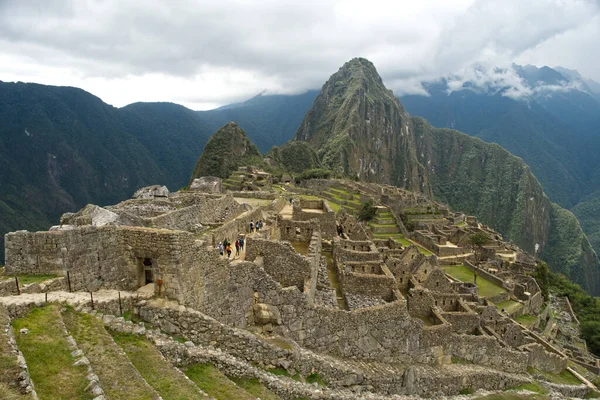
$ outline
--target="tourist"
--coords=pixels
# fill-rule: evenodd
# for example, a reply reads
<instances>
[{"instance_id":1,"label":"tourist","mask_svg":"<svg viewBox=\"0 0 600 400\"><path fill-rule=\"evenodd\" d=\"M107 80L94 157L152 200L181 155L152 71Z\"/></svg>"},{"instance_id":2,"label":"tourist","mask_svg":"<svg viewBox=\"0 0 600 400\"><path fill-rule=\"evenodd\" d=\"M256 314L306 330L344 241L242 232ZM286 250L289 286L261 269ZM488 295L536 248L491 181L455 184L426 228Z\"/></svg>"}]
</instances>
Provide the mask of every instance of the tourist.
<instances>
[{"instance_id":1,"label":"tourist","mask_svg":"<svg viewBox=\"0 0 600 400\"><path fill-rule=\"evenodd\" d=\"M230 243L226 237L223 241L223 246L225 250L230 244Z\"/></svg>"},{"instance_id":2,"label":"tourist","mask_svg":"<svg viewBox=\"0 0 600 400\"><path fill-rule=\"evenodd\" d=\"M249 225L250 227L250 233L253 233L254 231L254 224L253 220L251 220Z\"/></svg>"},{"instance_id":3,"label":"tourist","mask_svg":"<svg viewBox=\"0 0 600 400\"><path fill-rule=\"evenodd\" d=\"M228 258L230 258L231 252L232 254L232 249L230 244L228 244L226 248Z\"/></svg>"},{"instance_id":4,"label":"tourist","mask_svg":"<svg viewBox=\"0 0 600 400\"><path fill-rule=\"evenodd\" d=\"M236 252L236 256L239 256L240 245L240 241L238 238L235 243Z\"/></svg>"},{"instance_id":5,"label":"tourist","mask_svg":"<svg viewBox=\"0 0 600 400\"><path fill-rule=\"evenodd\" d=\"M223 243L221 242L220 241L217 247L219 250L221 256L223 256L224 250Z\"/></svg>"},{"instance_id":6,"label":"tourist","mask_svg":"<svg viewBox=\"0 0 600 400\"><path fill-rule=\"evenodd\" d=\"M240 240L240 247L243 252L244 248L244 237L240 237L239 242Z\"/></svg>"},{"instance_id":7,"label":"tourist","mask_svg":"<svg viewBox=\"0 0 600 400\"><path fill-rule=\"evenodd\" d=\"M293 203L293 198L291 197L290 196L289 201L290 205L294 204Z\"/></svg>"}]
</instances>

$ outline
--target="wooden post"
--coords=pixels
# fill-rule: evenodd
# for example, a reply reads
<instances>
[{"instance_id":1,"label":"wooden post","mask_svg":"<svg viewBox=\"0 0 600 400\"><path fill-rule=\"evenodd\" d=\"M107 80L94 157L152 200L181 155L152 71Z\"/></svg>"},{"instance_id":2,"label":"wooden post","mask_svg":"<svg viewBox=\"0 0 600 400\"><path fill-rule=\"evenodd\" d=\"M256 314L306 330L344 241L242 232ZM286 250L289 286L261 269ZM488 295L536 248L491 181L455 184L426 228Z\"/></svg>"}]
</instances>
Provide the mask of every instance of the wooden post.
<instances>
[{"instance_id":1,"label":"wooden post","mask_svg":"<svg viewBox=\"0 0 600 400\"><path fill-rule=\"evenodd\" d=\"M71 272L67 271L67 276L68 286L69 292L72 292L71 285L70 277L70 273Z\"/></svg>"},{"instance_id":2,"label":"wooden post","mask_svg":"<svg viewBox=\"0 0 600 400\"><path fill-rule=\"evenodd\" d=\"M46 305L48 301L48 294L49 293L45 292L45 301Z\"/></svg>"},{"instance_id":3,"label":"wooden post","mask_svg":"<svg viewBox=\"0 0 600 400\"><path fill-rule=\"evenodd\" d=\"M19 295L21 294L19 284L18 277L15 277L15 282L17 290L17 294Z\"/></svg>"},{"instance_id":4,"label":"wooden post","mask_svg":"<svg viewBox=\"0 0 600 400\"><path fill-rule=\"evenodd\" d=\"M93 294L90 290L91 305L92 309L94 309L94 305Z\"/></svg>"},{"instance_id":5,"label":"wooden post","mask_svg":"<svg viewBox=\"0 0 600 400\"><path fill-rule=\"evenodd\" d=\"M119 304L120 316L123 316L122 307L120 292L119 290L118 292L118 298Z\"/></svg>"}]
</instances>

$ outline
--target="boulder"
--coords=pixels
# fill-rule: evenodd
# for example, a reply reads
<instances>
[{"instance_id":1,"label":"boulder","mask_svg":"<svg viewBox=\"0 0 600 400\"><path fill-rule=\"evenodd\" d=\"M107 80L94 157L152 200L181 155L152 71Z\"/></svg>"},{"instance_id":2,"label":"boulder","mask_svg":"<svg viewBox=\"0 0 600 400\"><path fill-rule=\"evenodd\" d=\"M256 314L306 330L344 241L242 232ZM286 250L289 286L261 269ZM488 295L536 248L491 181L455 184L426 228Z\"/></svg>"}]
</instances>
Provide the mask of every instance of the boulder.
<instances>
[{"instance_id":1,"label":"boulder","mask_svg":"<svg viewBox=\"0 0 600 400\"><path fill-rule=\"evenodd\" d=\"M119 215L104 208L92 204L88 204L76 213L72 214L68 213L64 214L61 218L61 225L74 225L78 226L87 225L99 226L112 225L116 225L119 218Z\"/></svg>"},{"instance_id":2,"label":"boulder","mask_svg":"<svg viewBox=\"0 0 600 400\"><path fill-rule=\"evenodd\" d=\"M280 313L277 307L267 304L262 303L258 303L253 305L254 318L256 324L261 325L273 324L274 325L279 325L282 323Z\"/></svg>"},{"instance_id":3,"label":"boulder","mask_svg":"<svg viewBox=\"0 0 600 400\"><path fill-rule=\"evenodd\" d=\"M169 198L169 189L165 186L157 185L153 185L141 188L136 191L133 196L134 199L140 199L161 198Z\"/></svg>"},{"instance_id":4,"label":"boulder","mask_svg":"<svg viewBox=\"0 0 600 400\"><path fill-rule=\"evenodd\" d=\"M216 177L212 176L206 176L194 179L190 185L190 190L207 193L222 193L222 182L221 178Z\"/></svg>"}]
</instances>

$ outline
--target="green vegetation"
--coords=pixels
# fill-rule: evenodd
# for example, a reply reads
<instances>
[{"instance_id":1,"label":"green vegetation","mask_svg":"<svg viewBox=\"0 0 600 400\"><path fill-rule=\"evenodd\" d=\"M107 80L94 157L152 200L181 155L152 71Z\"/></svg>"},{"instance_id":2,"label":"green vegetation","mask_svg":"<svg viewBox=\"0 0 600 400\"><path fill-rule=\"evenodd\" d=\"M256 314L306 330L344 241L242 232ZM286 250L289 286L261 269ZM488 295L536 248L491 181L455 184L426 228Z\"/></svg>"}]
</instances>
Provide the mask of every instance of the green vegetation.
<instances>
[{"instance_id":1,"label":"green vegetation","mask_svg":"<svg viewBox=\"0 0 600 400\"><path fill-rule=\"evenodd\" d=\"M490 242L490 238L486 234L482 232L479 232L474 234L469 237L469 241L472 245L476 246L481 247L489 243Z\"/></svg>"},{"instance_id":2,"label":"green vegetation","mask_svg":"<svg viewBox=\"0 0 600 400\"><path fill-rule=\"evenodd\" d=\"M533 381L533 382L508 389L509 390L516 390L514 391L523 390L527 390L535 393L544 394L548 392L545 388L541 386L539 382L535 381Z\"/></svg>"},{"instance_id":3,"label":"green vegetation","mask_svg":"<svg viewBox=\"0 0 600 400\"><path fill-rule=\"evenodd\" d=\"M457 280L464 282L474 282L474 273L464 265L458 265L456 266L443 266L444 273L445 272ZM493 297L501 294L505 292L503 288L495 284L481 276L477 276L477 284L480 295L484 297Z\"/></svg>"},{"instance_id":4,"label":"green vegetation","mask_svg":"<svg viewBox=\"0 0 600 400\"><path fill-rule=\"evenodd\" d=\"M591 296L587 293L578 285L569 281L564 275L551 272L545 263L539 261L534 277L542 289L542 293L546 294L550 292L558 296L565 296L569 298L574 311L580 322L581 337L586 340L587 344L589 350L597 355L600 355L600 298Z\"/></svg>"},{"instance_id":5,"label":"green vegetation","mask_svg":"<svg viewBox=\"0 0 600 400\"><path fill-rule=\"evenodd\" d=\"M11 276L7 276L8 279L14 279L16 276L18 279L20 287L21 286L33 283L40 283L46 280L47 280L59 277L58 275L16 275Z\"/></svg>"},{"instance_id":6,"label":"green vegetation","mask_svg":"<svg viewBox=\"0 0 600 400\"><path fill-rule=\"evenodd\" d=\"M574 385L578 385L582 383L571 373L567 370L562 371L560 374L553 374L549 372L543 371L529 367L527 370L530 374L543 377L546 381L558 384Z\"/></svg>"},{"instance_id":7,"label":"green vegetation","mask_svg":"<svg viewBox=\"0 0 600 400\"><path fill-rule=\"evenodd\" d=\"M72 366L75 361L71 355L72 351L67 343L61 316L57 304L44 307L35 308L26 316L13 321L13 327L17 333L16 338L17 344L23 354L28 365L31 378L35 384L35 388L40 398L45 399L65 400L72 399L92 399L92 395L84 391L88 383L86 378L87 372L87 365ZM23 328L29 329L29 333L25 334L18 333Z\"/></svg>"},{"instance_id":8,"label":"green vegetation","mask_svg":"<svg viewBox=\"0 0 600 400\"><path fill-rule=\"evenodd\" d=\"M532 315L527 314L523 314L515 318L516 321L520 323L529 328L530 327L537 321L537 317Z\"/></svg>"},{"instance_id":9,"label":"green vegetation","mask_svg":"<svg viewBox=\"0 0 600 400\"><path fill-rule=\"evenodd\" d=\"M184 369L183 372L201 389L211 396L218 400L227 400L231 399L250 400L255 398L242 388L238 387L235 383L230 380L215 367L211 364L195 364Z\"/></svg>"},{"instance_id":10,"label":"green vegetation","mask_svg":"<svg viewBox=\"0 0 600 400\"><path fill-rule=\"evenodd\" d=\"M468 364L473 364L472 362L459 357L452 356L451 360L453 364L465 365Z\"/></svg>"},{"instance_id":11,"label":"green vegetation","mask_svg":"<svg viewBox=\"0 0 600 400\"><path fill-rule=\"evenodd\" d=\"M312 179L328 179L332 176L332 172L329 170L319 168L317 169L311 169L303 171L303 172L296 176L296 182L300 181Z\"/></svg>"},{"instance_id":12,"label":"green vegetation","mask_svg":"<svg viewBox=\"0 0 600 400\"><path fill-rule=\"evenodd\" d=\"M22 397L17 393L11 389L9 385L14 383L19 375L22 371L17 362L17 356L13 351L13 349L9 342L8 335L4 334L4 332L0 332L0 399L18 399L25 398L25 396ZM3 326L9 322L9 316L6 310L3 306L0 310L0 326L5 327Z\"/></svg>"},{"instance_id":13,"label":"green vegetation","mask_svg":"<svg viewBox=\"0 0 600 400\"><path fill-rule=\"evenodd\" d=\"M279 367L275 368L266 369L267 372L277 376L285 376L297 381L301 381L302 380L299 374L291 375L286 369Z\"/></svg>"},{"instance_id":14,"label":"green vegetation","mask_svg":"<svg viewBox=\"0 0 600 400\"><path fill-rule=\"evenodd\" d=\"M267 153L267 157L280 165L281 168L293 174L302 174L306 171L311 170L317 170L320 166L318 155L316 153L307 143L299 141L291 141L279 147L275 146ZM301 179L315 179L313 178L305 177Z\"/></svg>"},{"instance_id":15,"label":"green vegetation","mask_svg":"<svg viewBox=\"0 0 600 400\"><path fill-rule=\"evenodd\" d=\"M212 135L208 141L200 157L192 174L191 180L204 176L216 176L224 179L228 177L241 166L248 165L260 165L263 163L261 154L256 146L247 138L244 130L239 127L236 123L230 122L225 125Z\"/></svg>"},{"instance_id":16,"label":"green vegetation","mask_svg":"<svg viewBox=\"0 0 600 400\"><path fill-rule=\"evenodd\" d=\"M499 310L503 310L509 314L510 315L511 315L516 311L522 308L523 308L523 304L516 301L512 300L509 300L511 299L496 303L496 305ZM478 280L479 282L479 277Z\"/></svg>"},{"instance_id":17,"label":"green vegetation","mask_svg":"<svg viewBox=\"0 0 600 400\"><path fill-rule=\"evenodd\" d=\"M101 321L91 315L78 313L69 308L63 315L64 321L70 334L74 337L79 347L85 354L93 365L94 371L99 377L102 382L111 383L103 386L106 396L111 399L138 400L146 399L152 400L153 395L123 354L106 331Z\"/></svg>"},{"instance_id":18,"label":"green vegetation","mask_svg":"<svg viewBox=\"0 0 600 400\"><path fill-rule=\"evenodd\" d=\"M464 388L459 391L459 394L462 395L470 395L474 393L474 392L473 388L469 387L470 388Z\"/></svg>"},{"instance_id":19,"label":"green vegetation","mask_svg":"<svg viewBox=\"0 0 600 400\"><path fill-rule=\"evenodd\" d=\"M316 383L320 386L324 386L323 387L327 386L326 381L316 372L309 375L305 378L305 381L310 384L315 383Z\"/></svg>"},{"instance_id":20,"label":"green vegetation","mask_svg":"<svg viewBox=\"0 0 600 400\"><path fill-rule=\"evenodd\" d=\"M377 207L373 206L371 202L365 202L360 210L358 215L358 219L361 221L371 221L375 216L377 211Z\"/></svg>"},{"instance_id":21,"label":"green vegetation","mask_svg":"<svg viewBox=\"0 0 600 400\"><path fill-rule=\"evenodd\" d=\"M116 343L124 350L132 364L133 364L142 376L160 395L164 400L183 400L195 398L199 396L197 388L180 374L175 369L169 362L165 360L157 349L144 337L131 334L110 331Z\"/></svg>"},{"instance_id":22,"label":"green vegetation","mask_svg":"<svg viewBox=\"0 0 600 400\"><path fill-rule=\"evenodd\" d=\"M507 392L502 393L498 393L474 398L474 400L552 400L549 396L538 394L522 394Z\"/></svg>"},{"instance_id":23,"label":"green vegetation","mask_svg":"<svg viewBox=\"0 0 600 400\"><path fill-rule=\"evenodd\" d=\"M231 377L230 379L247 392L259 399L264 400L278 400L281 398L266 388L258 379L254 378L237 378Z\"/></svg>"}]
</instances>

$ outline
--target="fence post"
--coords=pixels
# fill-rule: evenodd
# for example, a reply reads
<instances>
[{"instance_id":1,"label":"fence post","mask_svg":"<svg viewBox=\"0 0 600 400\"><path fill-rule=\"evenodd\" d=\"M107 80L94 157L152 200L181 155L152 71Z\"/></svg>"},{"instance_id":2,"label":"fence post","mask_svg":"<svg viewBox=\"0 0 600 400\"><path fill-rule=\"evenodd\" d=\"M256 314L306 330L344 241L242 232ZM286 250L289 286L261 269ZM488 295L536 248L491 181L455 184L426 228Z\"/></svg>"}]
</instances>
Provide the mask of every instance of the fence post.
<instances>
[{"instance_id":1,"label":"fence post","mask_svg":"<svg viewBox=\"0 0 600 400\"><path fill-rule=\"evenodd\" d=\"M67 276L68 286L69 292L72 292L71 285L70 277L70 273L71 272L67 271Z\"/></svg>"},{"instance_id":2,"label":"fence post","mask_svg":"<svg viewBox=\"0 0 600 400\"><path fill-rule=\"evenodd\" d=\"M122 307L120 292L119 290L118 292L118 298L119 304L120 316L123 316Z\"/></svg>"},{"instance_id":3,"label":"fence post","mask_svg":"<svg viewBox=\"0 0 600 400\"><path fill-rule=\"evenodd\" d=\"M19 285L18 277L15 277L15 282L17 290L17 294L20 295L21 293Z\"/></svg>"},{"instance_id":4,"label":"fence post","mask_svg":"<svg viewBox=\"0 0 600 400\"><path fill-rule=\"evenodd\" d=\"M92 309L94 309L94 305L93 294L90 290L91 305Z\"/></svg>"}]
</instances>

